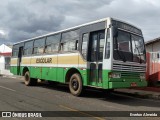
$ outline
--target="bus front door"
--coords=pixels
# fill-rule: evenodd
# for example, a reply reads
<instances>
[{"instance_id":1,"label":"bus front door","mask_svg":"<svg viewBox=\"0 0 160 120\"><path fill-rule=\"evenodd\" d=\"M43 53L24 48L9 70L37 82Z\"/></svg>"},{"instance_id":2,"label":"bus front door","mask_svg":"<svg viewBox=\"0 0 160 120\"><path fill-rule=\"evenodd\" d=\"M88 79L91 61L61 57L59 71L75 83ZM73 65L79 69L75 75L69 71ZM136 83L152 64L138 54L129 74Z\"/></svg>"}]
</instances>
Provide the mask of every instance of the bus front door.
<instances>
[{"instance_id":1,"label":"bus front door","mask_svg":"<svg viewBox=\"0 0 160 120\"><path fill-rule=\"evenodd\" d=\"M17 75L21 75L21 63L23 51L23 47L19 47L18 57L17 62Z\"/></svg>"},{"instance_id":2,"label":"bus front door","mask_svg":"<svg viewBox=\"0 0 160 120\"><path fill-rule=\"evenodd\" d=\"M102 75L103 77L102 72L102 68L103 68L102 66L103 54L105 35L105 31L103 30L99 31L98 31L90 33L89 44L89 52L88 57L90 61L89 64L89 75L90 85L97 86L97 87L101 87L102 85L102 78L103 80Z\"/></svg>"}]
</instances>

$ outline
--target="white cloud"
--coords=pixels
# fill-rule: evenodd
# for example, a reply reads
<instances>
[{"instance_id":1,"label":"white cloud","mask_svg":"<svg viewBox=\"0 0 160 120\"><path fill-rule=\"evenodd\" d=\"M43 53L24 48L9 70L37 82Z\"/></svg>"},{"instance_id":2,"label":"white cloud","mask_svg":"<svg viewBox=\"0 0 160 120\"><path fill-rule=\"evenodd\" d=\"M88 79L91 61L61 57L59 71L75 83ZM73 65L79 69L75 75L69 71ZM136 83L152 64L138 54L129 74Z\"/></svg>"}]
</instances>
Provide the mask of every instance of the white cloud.
<instances>
[{"instance_id":1,"label":"white cloud","mask_svg":"<svg viewBox=\"0 0 160 120\"><path fill-rule=\"evenodd\" d=\"M0 29L0 39L1 39L5 40L8 36L8 32L2 29Z\"/></svg>"},{"instance_id":2,"label":"white cloud","mask_svg":"<svg viewBox=\"0 0 160 120\"><path fill-rule=\"evenodd\" d=\"M0 30L0 34L3 36L7 35L6 34L3 30Z\"/></svg>"}]
</instances>

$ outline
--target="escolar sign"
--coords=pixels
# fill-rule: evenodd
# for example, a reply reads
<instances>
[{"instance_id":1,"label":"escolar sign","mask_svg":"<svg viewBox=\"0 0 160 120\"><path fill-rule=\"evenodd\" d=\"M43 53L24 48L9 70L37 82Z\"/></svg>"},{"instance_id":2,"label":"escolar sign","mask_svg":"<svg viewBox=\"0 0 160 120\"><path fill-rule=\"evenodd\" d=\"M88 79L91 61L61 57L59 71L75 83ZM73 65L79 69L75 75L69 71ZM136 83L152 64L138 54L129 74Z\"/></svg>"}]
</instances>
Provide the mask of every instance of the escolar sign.
<instances>
[{"instance_id":1,"label":"escolar sign","mask_svg":"<svg viewBox=\"0 0 160 120\"><path fill-rule=\"evenodd\" d=\"M36 61L36 63L52 63L52 58L37 58Z\"/></svg>"}]
</instances>

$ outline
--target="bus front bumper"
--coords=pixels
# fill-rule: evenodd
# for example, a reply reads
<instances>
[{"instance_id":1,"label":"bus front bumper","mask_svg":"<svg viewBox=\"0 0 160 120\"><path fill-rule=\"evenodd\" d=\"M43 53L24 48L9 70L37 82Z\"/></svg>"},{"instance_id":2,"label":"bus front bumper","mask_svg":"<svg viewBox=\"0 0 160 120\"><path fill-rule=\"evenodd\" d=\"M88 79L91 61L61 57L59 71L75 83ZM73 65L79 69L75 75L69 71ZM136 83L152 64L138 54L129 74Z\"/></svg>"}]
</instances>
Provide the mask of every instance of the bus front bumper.
<instances>
[{"instance_id":1,"label":"bus front bumper","mask_svg":"<svg viewBox=\"0 0 160 120\"><path fill-rule=\"evenodd\" d=\"M140 82L137 81L135 82L109 82L109 89L123 88L127 88L138 87L146 87L147 85L147 81L138 81Z\"/></svg>"}]
</instances>

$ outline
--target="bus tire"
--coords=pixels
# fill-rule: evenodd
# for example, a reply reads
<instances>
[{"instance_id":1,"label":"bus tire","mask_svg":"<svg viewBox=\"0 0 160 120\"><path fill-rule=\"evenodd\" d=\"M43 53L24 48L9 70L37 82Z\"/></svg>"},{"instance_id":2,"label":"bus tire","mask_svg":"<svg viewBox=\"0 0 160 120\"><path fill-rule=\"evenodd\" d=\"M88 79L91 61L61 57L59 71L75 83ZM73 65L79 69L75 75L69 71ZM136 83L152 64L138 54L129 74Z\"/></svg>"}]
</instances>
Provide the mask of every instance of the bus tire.
<instances>
[{"instance_id":1,"label":"bus tire","mask_svg":"<svg viewBox=\"0 0 160 120\"><path fill-rule=\"evenodd\" d=\"M26 71L24 75L25 85L28 86L33 86L37 84L37 79L31 78L30 79L30 75L29 71Z\"/></svg>"},{"instance_id":2,"label":"bus tire","mask_svg":"<svg viewBox=\"0 0 160 120\"><path fill-rule=\"evenodd\" d=\"M82 93L82 87L83 89L82 80L80 74L76 73L72 75L69 82L69 88L72 95L76 96L80 96Z\"/></svg>"}]
</instances>

